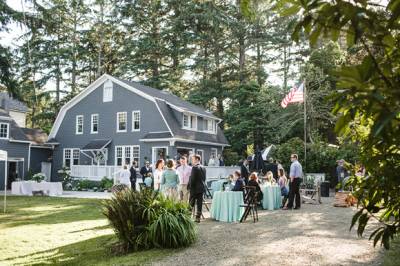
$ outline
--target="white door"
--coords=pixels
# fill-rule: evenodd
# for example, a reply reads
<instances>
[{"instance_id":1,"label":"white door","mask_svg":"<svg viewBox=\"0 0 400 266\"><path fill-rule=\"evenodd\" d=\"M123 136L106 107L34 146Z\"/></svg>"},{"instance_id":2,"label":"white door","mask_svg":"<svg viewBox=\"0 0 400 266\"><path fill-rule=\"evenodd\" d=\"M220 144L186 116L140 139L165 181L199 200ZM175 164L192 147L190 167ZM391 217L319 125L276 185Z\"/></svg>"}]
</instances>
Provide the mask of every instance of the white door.
<instances>
[{"instance_id":1,"label":"white door","mask_svg":"<svg viewBox=\"0 0 400 266\"><path fill-rule=\"evenodd\" d=\"M45 175L46 177L45 181L50 182L51 172L51 163L49 162L42 162L41 165L41 173Z\"/></svg>"},{"instance_id":2,"label":"white door","mask_svg":"<svg viewBox=\"0 0 400 266\"><path fill-rule=\"evenodd\" d=\"M164 162L167 158L168 152L168 147L153 147L152 150L152 163L154 167L158 159L164 159Z\"/></svg>"}]
</instances>

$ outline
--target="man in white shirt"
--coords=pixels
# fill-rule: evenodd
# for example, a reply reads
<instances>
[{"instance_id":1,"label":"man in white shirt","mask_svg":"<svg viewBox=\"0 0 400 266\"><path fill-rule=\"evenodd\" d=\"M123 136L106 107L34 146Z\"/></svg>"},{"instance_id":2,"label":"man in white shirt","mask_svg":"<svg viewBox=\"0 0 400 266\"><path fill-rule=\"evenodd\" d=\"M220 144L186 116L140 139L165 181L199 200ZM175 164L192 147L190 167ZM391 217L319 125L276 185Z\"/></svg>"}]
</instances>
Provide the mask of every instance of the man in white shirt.
<instances>
[{"instance_id":1,"label":"man in white shirt","mask_svg":"<svg viewBox=\"0 0 400 266\"><path fill-rule=\"evenodd\" d=\"M180 159L180 165L177 169L177 171L179 178L179 184L178 191L180 199L181 200L185 202L188 202L189 194L187 187L191 173L192 169L192 167L187 164L187 157L185 156L181 156Z\"/></svg>"}]
</instances>

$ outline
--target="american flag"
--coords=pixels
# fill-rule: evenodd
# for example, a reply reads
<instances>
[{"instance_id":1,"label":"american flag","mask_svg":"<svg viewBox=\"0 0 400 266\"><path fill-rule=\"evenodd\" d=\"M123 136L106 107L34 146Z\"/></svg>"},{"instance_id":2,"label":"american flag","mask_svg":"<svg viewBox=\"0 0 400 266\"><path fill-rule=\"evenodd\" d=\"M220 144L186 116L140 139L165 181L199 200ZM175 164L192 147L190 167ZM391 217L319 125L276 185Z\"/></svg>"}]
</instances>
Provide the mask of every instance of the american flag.
<instances>
[{"instance_id":1,"label":"american flag","mask_svg":"<svg viewBox=\"0 0 400 266\"><path fill-rule=\"evenodd\" d=\"M304 102L304 82L298 87L294 86L281 102L281 106L284 108L286 108L289 103L302 102Z\"/></svg>"}]
</instances>

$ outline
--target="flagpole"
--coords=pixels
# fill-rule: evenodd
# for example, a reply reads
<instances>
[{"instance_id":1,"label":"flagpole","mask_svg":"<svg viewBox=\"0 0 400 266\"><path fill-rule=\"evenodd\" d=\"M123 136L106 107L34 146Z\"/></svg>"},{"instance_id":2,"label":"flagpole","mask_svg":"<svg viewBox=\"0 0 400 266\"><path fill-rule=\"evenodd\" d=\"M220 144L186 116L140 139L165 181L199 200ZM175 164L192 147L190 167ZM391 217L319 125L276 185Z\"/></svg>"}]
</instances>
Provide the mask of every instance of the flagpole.
<instances>
[{"instance_id":1,"label":"flagpole","mask_svg":"<svg viewBox=\"0 0 400 266\"><path fill-rule=\"evenodd\" d=\"M303 95L304 99L303 103L304 101L304 167L305 165L304 169L306 169L307 165L307 132L307 128L306 123L307 125L306 107L306 96L307 98L306 89L306 80L304 80L304 87L303 85L304 90L304 94Z\"/></svg>"}]
</instances>

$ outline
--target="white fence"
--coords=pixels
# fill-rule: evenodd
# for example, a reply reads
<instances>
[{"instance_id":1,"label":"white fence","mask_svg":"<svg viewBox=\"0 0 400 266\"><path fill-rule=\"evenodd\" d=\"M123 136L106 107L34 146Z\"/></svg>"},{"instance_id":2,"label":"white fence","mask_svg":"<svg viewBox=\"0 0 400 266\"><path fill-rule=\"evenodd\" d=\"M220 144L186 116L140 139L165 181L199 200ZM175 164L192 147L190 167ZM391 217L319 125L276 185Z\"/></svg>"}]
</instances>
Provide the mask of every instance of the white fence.
<instances>
[{"instance_id":1,"label":"white fence","mask_svg":"<svg viewBox=\"0 0 400 266\"><path fill-rule=\"evenodd\" d=\"M77 178L83 178L91 180L99 181L104 177L106 177L110 179L114 179L115 174L120 171L122 170L121 166L108 166L86 165L74 165L72 166L71 167L71 176Z\"/></svg>"},{"instance_id":2,"label":"white fence","mask_svg":"<svg viewBox=\"0 0 400 266\"><path fill-rule=\"evenodd\" d=\"M122 170L122 166L108 166L86 165L72 165L71 168L71 176L77 178L82 178L99 181L105 176L110 179L114 179L117 173ZM230 167L208 166L207 168L206 166L207 180L209 180L222 178L226 178L229 174L233 174L234 170L240 170L240 167Z\"/></svg>"},{"instance_id":3,"label":"white fence","mask_svg":"<svg viewBox=\"0 0 400 266\"><path fill-rule=\"evenodd\" d=\"M228 167L226 166L222 167L218 166L205 166L206 170L207 180L217 179L224 178L228 177L229 175L235 173L233 172L237 170L240 171L240 167L238 166L232 166Z\"/></svg>"}]
</instances>

